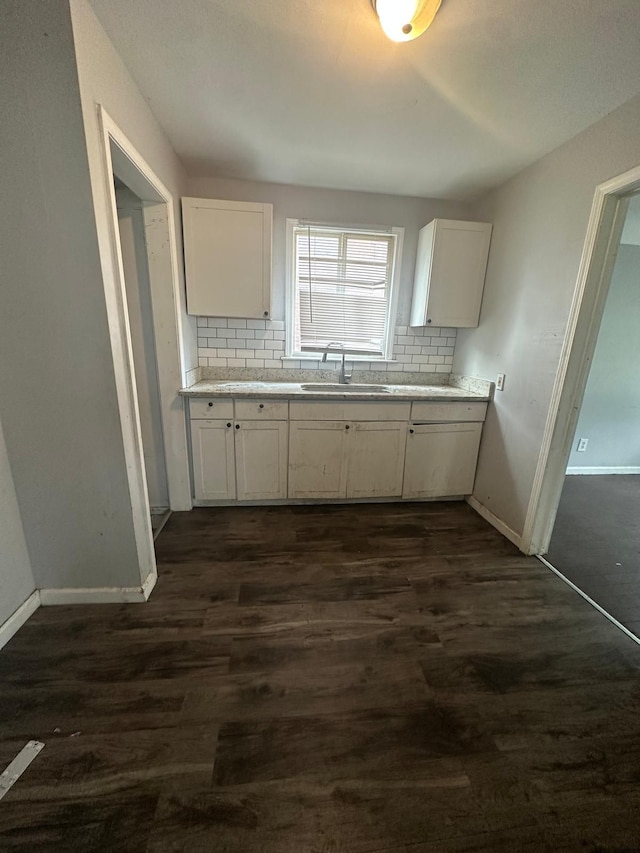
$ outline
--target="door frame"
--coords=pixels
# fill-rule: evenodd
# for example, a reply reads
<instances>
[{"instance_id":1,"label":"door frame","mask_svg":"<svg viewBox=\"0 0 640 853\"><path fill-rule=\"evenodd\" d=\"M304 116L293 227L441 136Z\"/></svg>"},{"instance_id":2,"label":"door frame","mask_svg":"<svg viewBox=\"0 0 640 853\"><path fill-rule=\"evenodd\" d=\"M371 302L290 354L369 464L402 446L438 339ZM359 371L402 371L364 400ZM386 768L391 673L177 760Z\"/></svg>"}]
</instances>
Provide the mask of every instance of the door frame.
<instances>
[{"instance_id":1,"label":"door frame","mask_svg":"<svg viewBox=\"0 0 640 853\"><path fill-rule=\"evenodd\" d=\"M544 554L548 549L559 504L571 449L604 310L628 204L628 196L640 188L640 165L597 186L595 192L586 237L546 423L543 440L520 544L521 550L528 554Z\"/></svg>"},{"instance_id":2,"label":"door frame","mask_svg":"<svg viewBox=\"0 0 640 853\"><path fill-rule=\"evenodd\" d=\"M101 105L96 104L100 131L107 206L108 237L113 275L104 276L105 296L114 366L116 387L140 573L146 591L150 592L157 576L142 440L124 274L120 243L116 198L113 176L117 175L142 201L148 261L161 413L170 510L188 510L192 508L187 437L183 401L177 391L187 383L181 356L183 348L178 292L179 280L173 196Z\"/></svg>"}]
</instances>

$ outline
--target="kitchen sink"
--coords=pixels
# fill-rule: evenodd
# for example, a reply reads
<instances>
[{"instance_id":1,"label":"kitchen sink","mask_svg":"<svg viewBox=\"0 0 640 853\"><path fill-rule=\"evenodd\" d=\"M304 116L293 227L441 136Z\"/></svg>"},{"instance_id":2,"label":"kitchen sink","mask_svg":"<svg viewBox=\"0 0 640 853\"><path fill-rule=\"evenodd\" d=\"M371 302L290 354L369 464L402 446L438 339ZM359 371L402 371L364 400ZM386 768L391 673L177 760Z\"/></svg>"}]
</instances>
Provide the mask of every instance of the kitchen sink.
<instances>
[{"instance_id":1,"label":"kitchen sink","mask_svg":"<svg viewBox=\"0 0 640 853\"><path fill-rule=\"evenodd\" d=\"M300 385L304 391L326 392L357 393L391 393L390 389L383 385L359 384L323 383L309 383Z\"/></svg>"}]
</instances>

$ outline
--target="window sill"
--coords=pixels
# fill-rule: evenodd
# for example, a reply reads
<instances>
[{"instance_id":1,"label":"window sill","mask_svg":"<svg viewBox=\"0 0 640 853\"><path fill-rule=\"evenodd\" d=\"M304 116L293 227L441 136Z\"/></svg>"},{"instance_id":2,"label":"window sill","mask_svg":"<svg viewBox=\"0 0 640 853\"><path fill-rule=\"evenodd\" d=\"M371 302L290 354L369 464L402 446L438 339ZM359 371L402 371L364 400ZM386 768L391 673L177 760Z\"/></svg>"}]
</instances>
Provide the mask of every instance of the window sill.
<instances>
[{"instance_id":1,"label":"window sill","mask_svg":"<svg viewBox=\"0 0 640 853\"><path fill-rule=\"evenodd\" d=\"M398 364L397 360L393 359L388 359L380 357L370 357L361 355L355 356L346 355L345 360L348 363L356 363L360 362L364 363L389 364ZM322 362L322 355L314 356L307 353L303 355L298 355L284 356L280 359L284 362ZM325 363L338 364L342 361L341 356L328 356Z\"/></svg>"}]
</instances>

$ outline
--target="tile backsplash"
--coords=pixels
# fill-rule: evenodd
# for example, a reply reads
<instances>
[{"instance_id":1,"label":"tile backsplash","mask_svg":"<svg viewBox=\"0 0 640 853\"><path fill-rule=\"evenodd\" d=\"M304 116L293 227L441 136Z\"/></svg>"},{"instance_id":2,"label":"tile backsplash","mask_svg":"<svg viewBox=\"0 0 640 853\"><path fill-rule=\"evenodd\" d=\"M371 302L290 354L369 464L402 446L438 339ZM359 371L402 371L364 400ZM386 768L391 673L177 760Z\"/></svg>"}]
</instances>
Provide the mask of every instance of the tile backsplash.
<instances>
[{"instance_id":1,"label":"tile backsplash","mask_svg":"<svg viewBox=\"0 0 640 853\"><path fill-rule=\"evenodd\" d=\"M198 317L197 322L198 348L198 362L200 367L221 368L288 369L302 369L309 370L326 368L319 359L310 358L298 359L285 358L285 322L277 320L253 320ZM357 371L417 373L451 373L456 337L456 329L450 328L415 327L397 326L395 330L392 362L368 361L357 361Z\"/></svg>"}]
</instances>

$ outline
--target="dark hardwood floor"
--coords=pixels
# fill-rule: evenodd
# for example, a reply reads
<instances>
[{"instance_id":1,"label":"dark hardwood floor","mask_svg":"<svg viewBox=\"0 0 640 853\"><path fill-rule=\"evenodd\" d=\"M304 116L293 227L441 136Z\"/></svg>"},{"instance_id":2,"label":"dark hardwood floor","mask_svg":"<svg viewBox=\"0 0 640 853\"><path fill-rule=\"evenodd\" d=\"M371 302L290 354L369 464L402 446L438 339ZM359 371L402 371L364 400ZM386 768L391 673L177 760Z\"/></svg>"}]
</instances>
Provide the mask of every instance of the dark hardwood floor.
<instances>
[{"instance_id":1,"label":"dark hardwood floor","mask_svg":"<svg viewBox=\"0 0 640 853\"><path fill-rule=\"evenodd\" d=\"M607 612L640 638L640 475L568 475L565 481L547 557L549 562Z\"/></svg>"},{"instance_id":2,"label":"dark hardwood floor","mask_svg":"<svg viewBox=\"0 0 640 853\"><path fill-rule=\"evenodd\" d=\"M640 648L536 560L524 557L464 504L202 509L172 517L157 541L160 580L148 604L41 608L0 654L0 770L33 737L47 746L0 804L0 851L110 851L125 853L470 853L478 851L640 851Z\"/></svg>"}]
</instances>

